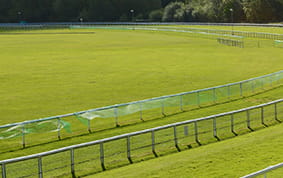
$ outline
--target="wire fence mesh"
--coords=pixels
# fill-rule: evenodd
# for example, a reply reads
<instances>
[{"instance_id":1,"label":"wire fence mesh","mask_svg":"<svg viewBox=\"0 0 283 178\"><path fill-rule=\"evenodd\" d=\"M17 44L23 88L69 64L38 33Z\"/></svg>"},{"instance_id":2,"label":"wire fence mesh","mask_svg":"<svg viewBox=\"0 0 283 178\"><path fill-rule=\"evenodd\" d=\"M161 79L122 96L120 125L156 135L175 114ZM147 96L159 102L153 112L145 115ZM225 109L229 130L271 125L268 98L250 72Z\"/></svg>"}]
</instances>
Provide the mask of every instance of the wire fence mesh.
<instances>
[{"instance_id":1,"label":"wire fence mesh","mask_svg":"<svg viewBox=\"0 0 283 178\"><path fill-rule=\"evenodd\" d=\"M5 148L0 148L2 152L14 150L21 144L23 148L28 145L36 145L63 138L70 137L90 132L113 128L118 126L131 124L163 117L200 107L228 101L245 96L248 96L267 89L281 85L283 80L283 71L279 71L268 75L239 82L215 87L183 93L144 100L99 108L63 115L11 124L0 126L0 143L7 145Z\"/></svg>"},{"instance_id":2,"label":"wire fence mesh","mask_svg":"<svg viewBox=\"0 0 283 178\"><path fill-rule=\"evenodd\" d=\"M231 99L231 97L238 97L247 96L259 91L262 89L271 87L279 84L282 80L282 71L273 75L266 77L258 78L254 80L249 80L232 84L200 90L184 93L156 98L119 105L112 106L107 108L99 109L95 109L87 111L79 115L80 119L91 120L99 117L102 118L115 118L117 125L119 125L119 118L128 115L139 112L142 119L144 113L150 110L156 111L160 116L164 116L169 112L170 108L174 107L178 107L180 112L185 106L192 107L199 107L205 105L210 105L214 103L223 101L227 101Z\"/></svg>"},{"instance_id":3,"label":"wire fence mesh","mask_svg":"<svg viewBox=\"0 0 283 178\"><path fill-rule=\"evenodd\" d=\"M237 47L244 48L244 42L239 40L234 40L222 38L217 38L217 42L221 44L223 44L229 46L233 46Z\"/></svg>"},{"instance_id":4,"label":"wire fence mesh","mask_svg":"<svg viewBox=\"0 0 283 178\"><path fill-rule=\"evenodd\" d=\"M45 177L79 176L97 173L106 169L110 169L159 156L173 152L177 152L186 149L228 138L240 134L278 123L283 121L283 99L268 103L235 111L234 111L192 120L185 121L163 126L145 130L131 133L113 137L63 148L33 155L7 160L0 161L2 177Z\"/></svg>"},{"instance_id":5,"label":"wire fence mesh","mask_svg":"<svg viewBox=\"0 0 283 178\"><path fill-rule=\"evenodd\" d=\"M185 30L195 32L200 32L212 34L220 34L227 35L240 36L252 38L261 38L266 39L279 40L283 39L283 35L281 34L268 33L260 32L252 32L233 30L229 30L213 29L201 28L183 27L170 27L163 26L157 28L172 29Z\"/></svg>"}]
</instances>

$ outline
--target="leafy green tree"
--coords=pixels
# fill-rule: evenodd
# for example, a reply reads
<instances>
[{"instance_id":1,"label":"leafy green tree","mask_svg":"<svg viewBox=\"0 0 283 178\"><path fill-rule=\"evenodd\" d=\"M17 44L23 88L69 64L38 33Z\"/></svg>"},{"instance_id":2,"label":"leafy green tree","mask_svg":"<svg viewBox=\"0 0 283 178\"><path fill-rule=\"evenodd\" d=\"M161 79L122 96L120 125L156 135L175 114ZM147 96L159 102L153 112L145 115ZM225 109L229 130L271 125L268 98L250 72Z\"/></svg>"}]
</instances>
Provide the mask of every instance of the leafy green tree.
<instances>
[{"instance_id":1,"label":"leafy green tree","mask_svg":"<svg viewBox=\"0 0 283 178\"><path fill-rule=\"evenodd\" d=\"M244 22L245 20L245 15L243 9L242 3L241 0L223 0L222 9L222 18L223 22Z\"/></svg>"},{"instance_id":2,"label":"leafy green tree","mask_svg":"<svg viewBox=\"0 0 283 178\"><path fill-rule=\"evenodd\" d=\"M89 21L113 21L111 20L115 19L115 8L113 5L111 0L88 0L85 5L84 8L84 12L85 13L81 14L84 18L85 19Z\"/></svg>"},{"instance_id":3,"label":"leafy green tree","mask_svg":"<svg viewBox=\"0 0 283 178\"><path fill-rule=\"evenodd\" d=\"M161 0L161 4L164 9L168 4L169 4L173 2L184 2L185 4L186 0Z\"/></svg>"},{"instance_id":4,"label":"leafy green tree","mask_svg":"<svg viewBox=\"0 0 283 178\"><path fill-rule=\"evenodd\" d=\"M210 21L211 22L215 21L215 20L218 15L218 14L215 13L214 8L215 10L214 6L215 6L212 1L208 0L192 0L190 3L192 7L192 15L195 20L195 21L206 22Z\"/></svg>"},{"instance_id":5,"label":"leafy green tree","mask_svg":"<svg viewBox=\"0 0 283 178\"><path fill-rule=\"evenodd\" d=\"M242 4L241 0L188 0L191 5L192 9L192 14L195 21L216 22L231 22L233 19L233 22L240 22L244 21L245 18L244 13L242 8Z\"/></svg>"},{"instance_id":6,"label":"leafy green tree","mask_svg":"<svg viewBox=\"0 0 283 178\"><path fill-rule=\"evenodd\" d=\"M7 6L8 4L9 8L4 11L8 12L8 16L11 17L11 21L17 21L15 22L21 21L36 22L45 21L49 21L52 13L52 4L53 0L20 0L22 1L15 0L11 0L10 3L5 4L3 7ZM0 11L1 15L3 11Z\"/></svg>"},{"instance_id":7,"label":"leafy green tree","mask_svg":"<svg viewBox=\"0 0 283 178\"><path fill-rule=\"evenodd\" d=\"M148 18L148 14L153 10L162 8L161 7L161 1L159 0L141 0L137 1L129 0L86 0L85 3L84 8L82 11L82 16L84 16L90 21L115 21L120 19L127 20L131 20L132 16L143 18ZM133 10L132 12L130 11Z\"/></svg>"},{"instance_id":8,"label":"leafy green tree","mask_svg":"<svg viewBox=\"0 0 283 178\"><path fill-rule=\"evenodd\" d=\"M53 4L54 13L54 17L56 20L57 21L77 21L79 17L80 9L80 1L76 0L55 0Z\"/></svg>"},{"instance_id":9,"label":"leafy green tree","mask_svg":"<svg viewBox=\"0 0 283 178\"><path fill-rule=\"evenodd\" d=\"M186 4L182 2L172 2L165 7L162 19L162 21L171 22L186 21L190 20L189 18L191 15L191 9L188 4Z\"/></svg>"},{"instance_id":10,"label":"leafy green tree","mask_svg":"<svg viewBox=\"0 0 283 178\"><path fill-rule=\"evenodd\" d=\"M157 10L151 11L149 14L149 20L154 22L158 22L162 21L163 13L163 9L159 9Z\"/></svg>"},{"instance_id":11,"label":"leafy green tree","mask_svg":"<svg viewBox=\"0 0 283 178\"><path fill-rule=\"evenodd\" d=\"M270 22L275 21L282 20L282 16L283 4L282 0L243 0L243 9L244 11L248 22Z\"/></svg>"},{"instance_id":12,"label":"leafy green tree","mask_svg":"<svg viewBox=\"0 0 283 178\"><path fill-rule=\"evenodd\" d=\"M11 0L0 0L0 22L10 22L8 21L12 19L12 16L10 16L9 11L12 7ZM16 14L15 12L13 20L15 20L16 16Z\"/></svg>"},{"instance_id":13,"label":"leafy green tree","mask_svg":"<svg viewBox=\"0 0 283 178\"><path fill-rule=\"evenodd\" d=\"M152 21L160 21L161 15L163 21L194 21L217 22L246 22L268 22L283 21L283 0L136 0L138 1L130 0L0 0L0 22L17 22L21 21L36 22L61 21L78 21L81 16L86 21L129 21L133 19L149 19Z\"/></svg>"}]
</instances>

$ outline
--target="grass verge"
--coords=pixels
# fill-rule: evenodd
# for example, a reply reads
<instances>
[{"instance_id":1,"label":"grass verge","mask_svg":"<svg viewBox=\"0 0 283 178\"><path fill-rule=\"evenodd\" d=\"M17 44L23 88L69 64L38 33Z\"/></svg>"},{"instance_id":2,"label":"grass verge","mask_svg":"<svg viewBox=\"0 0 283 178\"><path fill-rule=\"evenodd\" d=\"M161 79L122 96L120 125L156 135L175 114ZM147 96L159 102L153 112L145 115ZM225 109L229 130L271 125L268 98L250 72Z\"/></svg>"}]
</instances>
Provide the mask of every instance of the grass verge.
<instances>
[{"instance_id":1,"label":"grass verge","mask_svg":"<svg viewBox=\"0 0 283 178\"><path fill-rule=\"evenodd\" d=\"M94 175L90 175L87 177L158 177L239 177L283 161L283 145L281 141L283 133L283 125L281 124L258 131L237 137L236 138L219 142L174 154L155 159L107 171ZM274 171L273 176L280 177L282 171L278 170L278 172Z\"/></svg>"}]
</instances>

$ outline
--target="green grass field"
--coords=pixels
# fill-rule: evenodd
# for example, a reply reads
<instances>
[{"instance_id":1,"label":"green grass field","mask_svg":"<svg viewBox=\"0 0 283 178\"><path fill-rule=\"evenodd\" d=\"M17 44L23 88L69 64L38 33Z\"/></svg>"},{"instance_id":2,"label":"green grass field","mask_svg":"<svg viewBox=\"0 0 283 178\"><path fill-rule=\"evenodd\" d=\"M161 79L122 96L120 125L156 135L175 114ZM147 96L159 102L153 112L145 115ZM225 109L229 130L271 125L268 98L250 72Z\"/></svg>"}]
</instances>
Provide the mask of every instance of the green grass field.
<instances>
[{"instance_id":1,"label":"green grass field","mask_svg":"<svg viewBox=\"0 0 283 178\"><path fill-rule=\"evenodd\" d=\"M282 58L282 48L276 48L272 46L272 40L263 40L265 45L260 48L255 47L237 48L220 45L215 39L173 32L155 32L132 30L70 30L56 30L36 31L36 34L1 35L0 47L0 94L2 101L0 105L1 111L0 124L4 124L68 113L98 107L188 91L234 82L282 70L283 63ZM117 128L98 131L91 134L84 135L83 129L88 132L82 124L74 122L77 128L73 134L63 133L63 141L46 142L46 135L29 135L28 140L28 146L25 150L20 148L20 139L4 140L0 141L5 147L1 148L0 160L18 156L26 155L70 145L153 127L228 111L258 104L281 98L283 91L281 86L263 93L248 97L243 99L182 113L161 119L155 119L150 121L137 123ZM96 32L93 34L55 34L59 32ZM50 133L47 137L56 139L56 134ZM80 132L80 136L72 137Z\"/></svg>"},{"instance_id":2,"label":"green grass field","mask_svg":"<svg viewBox=\"0 0 283 178\"><path fill-rule=\"evenodd\" d=\"M242 49L228 47L217 44L215 40L191 38L183 34L164 32L116 31L102 30L95 30L96 34L66 35L2 35L0 44L1 88L1 124L33 119L109 105L171 94L214 86L242 80L282 70L282 50L277 48L269 47L258 50L246 48Z\"/></svg>"}]
</instances>

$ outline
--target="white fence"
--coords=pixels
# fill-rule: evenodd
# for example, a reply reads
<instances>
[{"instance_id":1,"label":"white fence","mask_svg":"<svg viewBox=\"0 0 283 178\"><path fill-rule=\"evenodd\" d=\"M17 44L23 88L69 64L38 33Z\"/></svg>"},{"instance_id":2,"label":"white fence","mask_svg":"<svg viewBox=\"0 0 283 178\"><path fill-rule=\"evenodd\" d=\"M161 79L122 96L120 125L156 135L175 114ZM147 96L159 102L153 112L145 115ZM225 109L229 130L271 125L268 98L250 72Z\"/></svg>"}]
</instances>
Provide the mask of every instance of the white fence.
<instances>
[{"instance_id":1,"label":"white fence","mask_svg":"<svg viewBox=\"0 0 283 178\"><path fill-rule=\"evenodd\" d=\"M283 163L279 163L279 164L267 167L267 168L261 170L250 174L242 177L240 178L251 178L256 177L261 175L265 177L263 178L267 178L269 172L270 173L272 171L283 167ZM281 175L282 177L282 174Z\"/></svg>"},{"instance_id":2,"label":"white fence","mask_svg":"<svg viewBox=\"0 0 283 178\"><path fill-rule=\"evenodd\" d=\"M118 22L83 22L85 23L78 22L74 22L72 23L29 23L25 24L9 23L4 23L0 24L0 30L13 30L24 29L28 30L39 29L45 29L64 28L68 28L74 25L81 26L92 26L105 25L110 26L108 25L115 26L119 25L128 26L136 26L149 25L159 27L157 26L164 25L204 25L204 26L208 25L221 26L219 25L228 26L249 26L272 27L282 27L282 24L256 24L222 23L148 23ZM253 38L258 38L278 40L283 40L283 35L281 34L268 33L260 32L252 32L232 30L228 30L210 29L202 28L180 27L167 27L168 29L170 28L181 29L194 32L201 32L213 34L231 35L248 37ZM166 28L166 26L162 26L162 28Z\"/></svg>"},{"instance_id":3,"label":"white fence","mask_svg":"<svg viewBox=\"0 0 283 178\"><path fill-rule=\"evenodd\" d=\"M150 115L150 117L165 117L169 112L174 113L182 112L191 108L197 108L203 106L211 105L251 95L264 90L281 85L283 77L283 71L278 72L255 78L234 83L209 88L160 97L138 101L120 104L99 108L62 115L54 116L41 119L9 124L0 126L0 139L15 139L20 138L22 141L22 146L25 147L29 138L30 140L28 143L35 142L30 138L36 136L35 133L47 134L48 133L57 133L57 137L60 141L62 137L62 132L66 133L66 135L71 135L71 133L63 131L79 128L84 130L79 130L78 133L92 132L92 127L96 126L96 123L99 118L110 118L103 121L103 124L99 126L101 131L104 128L123 125L122 120L125 122L136 123L144 119L148 111L155 116ZM131 115L127 121L124 117L131 114L136 114L135 116ZM84 126L80 126L80 121L86 125ZM13 145L14 147L18 145Z\"/></svg>"},{"instance_id":4,"label":"white fence","mask_svg":"<svg viewBox=\"0 0 283 178\"><path fill-rule=\"evenodd\" d=\"M136 162L158 156L173 151L180 151L189 148L227 138L262 127L264 127L283 121L283 98L269 103L229 112L192 120L185 121L154 128L126 134L76 145L66 147L59 149L37 154L11 159L0 161L2 178L17 177L36 177L71 176L82 176L95 173L104 170L127 164Z\"/></svg>"}]
</instances>

